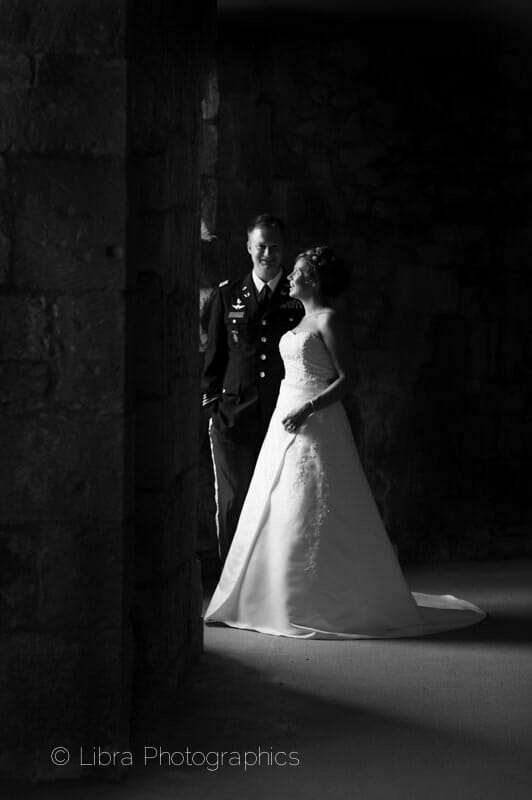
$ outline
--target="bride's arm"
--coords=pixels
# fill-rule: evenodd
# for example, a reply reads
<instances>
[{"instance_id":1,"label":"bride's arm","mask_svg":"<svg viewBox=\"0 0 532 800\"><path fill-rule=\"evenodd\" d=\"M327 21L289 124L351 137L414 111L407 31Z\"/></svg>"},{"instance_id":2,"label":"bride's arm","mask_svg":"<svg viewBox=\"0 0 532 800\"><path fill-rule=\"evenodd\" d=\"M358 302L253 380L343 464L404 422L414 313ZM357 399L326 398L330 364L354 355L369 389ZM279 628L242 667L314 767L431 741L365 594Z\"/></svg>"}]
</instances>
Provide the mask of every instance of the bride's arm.
<instances>
[{"instance_id":1,"label":"bride's arm","mask_svg":"<svg viewBox=\"0 0 532 800\"><path fill-rule=\"evenodd\" d=\"M354 385L355 374L354 355L354 346L352 340L351 331L346 319L339 312L331 311L330 313L319 315L317 319L317 327L333 361L338 377L324 390L311 400L312 411L318 411L340 400L351 391Z\"/></svg>"},{"instance_id":2,"label":"bride's arm","mask_svg":"<svg viewBox=\"0 0 532 800\"><path fill-rule=\"evenodd\" d=\"M336 311L318 315L317 324L318 330L330 354L337 372L338 376L329 386L299 408L294 409L282 419L282 423L286 430L290 432L296 431L314 411L320 410L340 400L353 388L355 372L354 363L354 349L350 329L344 317Z\"/></svg>"}]
</instances>

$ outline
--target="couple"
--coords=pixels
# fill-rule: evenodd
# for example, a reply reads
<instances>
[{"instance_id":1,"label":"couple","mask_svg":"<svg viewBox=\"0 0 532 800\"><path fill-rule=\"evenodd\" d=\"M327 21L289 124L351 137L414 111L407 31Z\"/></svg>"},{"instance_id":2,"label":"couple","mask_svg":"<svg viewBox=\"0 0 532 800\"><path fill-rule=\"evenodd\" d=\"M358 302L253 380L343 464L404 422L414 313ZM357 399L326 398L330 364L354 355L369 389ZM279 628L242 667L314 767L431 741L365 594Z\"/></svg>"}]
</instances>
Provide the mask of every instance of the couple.
<instances>
[{"instance_id":1,"label":"couple","mask_svg":"<svg viewBox=\"0 0 532 800\"><path fill-rule=\"evenodd\" d=\"M353 352L348 328L328 302L346 289L347 275L343 263L326 247L317 247L300 254L290 275L284 276L281 266L284 232L281 220L262 214L248 227L248 247L254 271L243 281L222 284L212 307L204 375L204 404L215 408L210 427L216 481L218 533L224 568L205 615L205 620L269 634L300 638L358 639L418 636L471 625L486 616L476 605L454 597L409 592L366 479L341 400L351 386Z\"/></svg>"}]
</instances>

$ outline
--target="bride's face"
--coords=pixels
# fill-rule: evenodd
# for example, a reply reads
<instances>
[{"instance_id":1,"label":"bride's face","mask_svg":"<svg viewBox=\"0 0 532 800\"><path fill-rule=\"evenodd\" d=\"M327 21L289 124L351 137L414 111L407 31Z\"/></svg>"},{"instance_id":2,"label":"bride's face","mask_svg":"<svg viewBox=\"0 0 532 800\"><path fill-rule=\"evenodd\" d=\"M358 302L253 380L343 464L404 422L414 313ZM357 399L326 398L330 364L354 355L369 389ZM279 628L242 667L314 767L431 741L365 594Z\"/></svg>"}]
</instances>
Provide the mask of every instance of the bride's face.
<instances>
[{"instance_id":1,"label":"bride's face","mask_svg":"<svg viewBox=\"0 0 532 800\"><path fill-rule=\"evenodd\" d=\"M298 259L295 264L292 272L288 276L288 278L290 285L289 293L291 297L302 299L301 298L310 296L313 292L315 286L314 282L311 281L306 273L306 267L305 263L302 259Z\"/></svg>"}]
</instances>

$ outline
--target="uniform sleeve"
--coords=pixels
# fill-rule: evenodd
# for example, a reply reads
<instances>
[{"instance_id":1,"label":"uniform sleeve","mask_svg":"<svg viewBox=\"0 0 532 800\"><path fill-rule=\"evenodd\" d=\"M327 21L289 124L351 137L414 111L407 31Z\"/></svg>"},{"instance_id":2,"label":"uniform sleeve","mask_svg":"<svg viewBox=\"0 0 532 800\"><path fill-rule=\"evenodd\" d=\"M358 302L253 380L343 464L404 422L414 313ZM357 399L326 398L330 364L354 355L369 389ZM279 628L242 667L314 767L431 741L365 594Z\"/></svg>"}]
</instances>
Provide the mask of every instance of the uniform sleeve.
<instances>
[{"instance_id":1,"label":"uniform sleeve","mask_svg":"<svg viewBox=\"0 0 532 800\"><path fill-rule=\"evenodd\" d=\"M206 407L222 397L222 388L228 357L227 334L224 321L224 306L220 289L217 289L213 299L209 318L206 351L202 379L202 406Z\"/></svg>"}]
</instances>

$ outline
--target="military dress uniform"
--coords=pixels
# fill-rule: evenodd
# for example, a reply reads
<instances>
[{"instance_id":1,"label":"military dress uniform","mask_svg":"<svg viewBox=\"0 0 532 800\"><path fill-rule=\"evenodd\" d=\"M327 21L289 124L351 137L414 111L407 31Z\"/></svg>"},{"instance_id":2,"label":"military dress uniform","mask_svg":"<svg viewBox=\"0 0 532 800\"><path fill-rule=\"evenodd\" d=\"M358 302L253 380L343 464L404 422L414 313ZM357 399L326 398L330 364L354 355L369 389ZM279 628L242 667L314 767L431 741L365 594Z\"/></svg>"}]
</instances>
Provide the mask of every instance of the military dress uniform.
<instances>
[{"instance_id":1,"label":"military dress uniform","mask_svg":"<svg viewBox=\"0 0 532 800\"><path fill-rule=\"evenodd\" d=\"M223 564L231 543L263 440L276 404L281 380L284 376L284 368L278 347L281 336L287 331L296 326L303 316L303 308L300 302L290 297L287 275L283 273L266 306L261 304L251 272L243 280L222 282L215 294L211 307L202 383L204 408L212 405L213 411L209 428L216 483L217 529L220 557Z\"/></svg>"}]
</instances>

